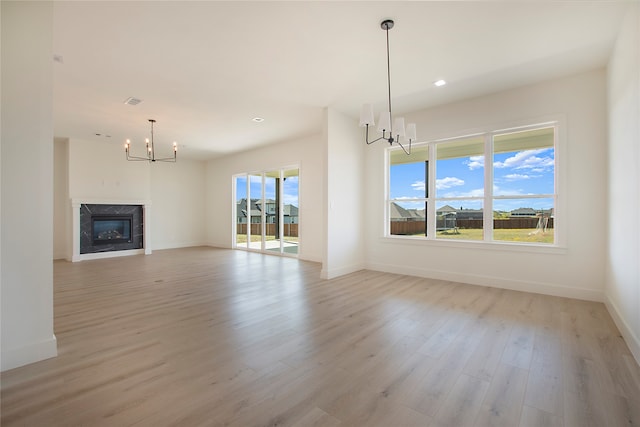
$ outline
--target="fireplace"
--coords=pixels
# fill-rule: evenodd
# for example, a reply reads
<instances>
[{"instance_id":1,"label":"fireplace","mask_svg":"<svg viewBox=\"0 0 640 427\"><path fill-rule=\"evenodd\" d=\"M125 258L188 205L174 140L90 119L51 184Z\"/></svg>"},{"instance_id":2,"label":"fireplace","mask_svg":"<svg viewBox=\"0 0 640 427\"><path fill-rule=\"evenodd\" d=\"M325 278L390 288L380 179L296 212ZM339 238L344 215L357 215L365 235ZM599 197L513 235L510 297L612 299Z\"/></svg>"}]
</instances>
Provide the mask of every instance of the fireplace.
<instances>
[{"instance_id":1,"label":"fireplace","mask_svg":"<svg viewBox=\"0 0 640 427\"><path fill-rule=\"evenodd\" d=\"M72 213L72 249L69 260L74 262L86 260L142 254L151 254L152 251L148 243L151 205L151 201L142 199L128 200L106 199L71 199Z\"/></svg>"},{"instance_id":2,"label":"fireplace","mask_svg":"<svg viewBox=\"0 0 640 427\"><path fill-rule=\"evenodd\" d=\"M91 215L91 233L93 246L117 243L132 243L132 225L133 215Z\"/></svg>"},{"instance_id":3,"label":"fireplace","mask_svg":"<svg viewBox=\"0 0 640 427\"><path fill-rule=\"evenodd\" d=\"M144 248L144 214L142 205L116 204L83 204L79 205L79 254L92 254L121 251L139 250Z\"/></svg>"}]
</instances>

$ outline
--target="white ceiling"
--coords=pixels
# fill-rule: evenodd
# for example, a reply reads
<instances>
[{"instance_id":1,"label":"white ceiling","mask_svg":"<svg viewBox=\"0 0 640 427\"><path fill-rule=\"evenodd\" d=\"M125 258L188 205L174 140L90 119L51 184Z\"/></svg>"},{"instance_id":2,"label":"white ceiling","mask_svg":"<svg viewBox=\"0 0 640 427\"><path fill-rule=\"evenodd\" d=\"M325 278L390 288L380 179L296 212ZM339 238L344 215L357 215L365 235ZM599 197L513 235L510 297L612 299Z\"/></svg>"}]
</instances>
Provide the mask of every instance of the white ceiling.
<instances>
[{"instance_id":1,"label":"white ceiling","mask_svg":"<svg viewBox=\"0 0 640 427\"><path fill-rule=\"evenodd\" d=\"M599 67L605 65L627 6L630 1L361 2L274 2L266 1L244 2L152 2L55 2L53 52L62 57L62 63L54 62L54 136L123 144L125 137L140 142L149 134L148 118L156 119L155 138L158 150L176 140L180 143L179 157L212 158L262 145L317 133L322 130L322 109L329 106L357 119L361 103L373 102L377 112L384 108L387 93L385 32L378 25L386 17L396 21L390 33L392 94L395 113L403 113ZM137 107L123 104L129 96L144 100ZM450 84L438 89L431 84L442 77ZM265 119L261 124L251 121L256 115Z\"/></svg>"}]
</instances>

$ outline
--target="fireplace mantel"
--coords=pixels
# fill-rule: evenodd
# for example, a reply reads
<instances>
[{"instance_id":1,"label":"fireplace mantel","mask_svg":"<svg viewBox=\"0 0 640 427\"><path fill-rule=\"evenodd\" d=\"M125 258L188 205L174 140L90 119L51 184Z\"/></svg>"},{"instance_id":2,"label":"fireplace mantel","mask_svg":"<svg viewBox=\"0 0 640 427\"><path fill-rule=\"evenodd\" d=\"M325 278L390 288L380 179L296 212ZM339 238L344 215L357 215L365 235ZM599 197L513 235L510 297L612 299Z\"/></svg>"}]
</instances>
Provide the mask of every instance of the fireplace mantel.
<instances>
[{"instance_id":1,"label":"fireplace mantel","mask_svg":"<svg viewBox=\"0 0 640 427\"><path fill-rule=\"evenodd\" d=\"M92 259L106 258L142 254L151 254L152 252L149 243L151 201L147 200L138 200L108 199L87 199L71 198L72 216L72 252L71 261L74 262ZM119 250L107 252L90 253L80 254L80 209L82 205L135 205L142 206L143 218L143 249Z\"/></svg>"}]
</instances>

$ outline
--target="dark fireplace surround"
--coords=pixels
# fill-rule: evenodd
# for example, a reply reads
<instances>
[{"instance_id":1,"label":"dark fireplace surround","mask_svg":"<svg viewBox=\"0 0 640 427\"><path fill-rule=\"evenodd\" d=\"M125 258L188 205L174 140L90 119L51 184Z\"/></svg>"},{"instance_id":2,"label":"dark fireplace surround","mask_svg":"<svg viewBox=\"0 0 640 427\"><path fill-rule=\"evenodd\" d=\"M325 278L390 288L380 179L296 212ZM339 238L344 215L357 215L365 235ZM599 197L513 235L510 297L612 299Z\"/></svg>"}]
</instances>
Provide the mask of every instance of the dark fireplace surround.
<instances>
[{"instance_id":1,"label":"dark fireplace surround","mask_svg":"<svg viewBox=\"0 0 640 427\"><path fill-rule=\"evenodd\" d=\"M80 254L86 254L139 249L143 249L143 206L139 205L105 204L80 204Z\"/></svg>"}]
</instances>

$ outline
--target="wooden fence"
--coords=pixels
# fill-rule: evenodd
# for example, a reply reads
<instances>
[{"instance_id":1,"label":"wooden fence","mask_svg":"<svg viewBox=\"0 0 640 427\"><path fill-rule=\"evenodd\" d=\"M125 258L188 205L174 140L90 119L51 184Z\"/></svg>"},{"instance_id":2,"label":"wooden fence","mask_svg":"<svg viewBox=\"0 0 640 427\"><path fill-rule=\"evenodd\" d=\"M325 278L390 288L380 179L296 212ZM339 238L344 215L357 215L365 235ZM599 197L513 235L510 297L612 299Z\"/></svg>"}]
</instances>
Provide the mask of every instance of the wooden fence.
<instances>
[{"instance_id":1,"label":"wooden fence","mask_svg":"<svg viewBox=\"0 0 640 427\"><path fill-rule=\"evenodd\" d=\"M425 221L391 221L390 228L391 235L411 235L425 233ZM494 229L536 229L539 218L511 218L509 219L494 219ZM448 220L446 226L443 220L437 219L437 229L450 228L454 226L461 229L481 229L483 221L478 219L459 219L455 221ZM298 237L298 224L284 224L284 236ZM251 235L261 235L261 224L251 224ZM275 236L275 224L266 224L266 235ZM247 224L237 224L237 234L247 234ZM554 219L549 217L547 228L554 229Z\"/></svg>"},{"instance_id":2,"label":"wooden fence","mask_svg":"<svg viewBox=\"0 0 640 427\"><path fill-rule=\"evenodd\" d=\"M390 226L390 235L410 235L425 233L425 221L391 221ZM537 227L539 218L511 218L509 219L494 219L494 229L534 229ZM483 228L483 221L479 219L459 219L455 221L447 220L446 226L443 219L438 219L436 225L437 229L450 228L454 226L461 229L479 229ZM548 218L547 228L551 229L554 228L554 218Z\"/></svg>"},{"instance_id":3,"label":"wooden fence","mask_svg":"<svg viewBox=\"0 0 640 427\"><path fill-rule=\"evenodd\" d=\"M298 224L284 224L284 236L298 237ZM262 231L262 224L251 224L251 235L261 235ZM266 224L265 233L268 236L274 236L276 233L275 224ZM247 234L247 224L237 224L237 234Z\"/></svg>"}]
</instances>

